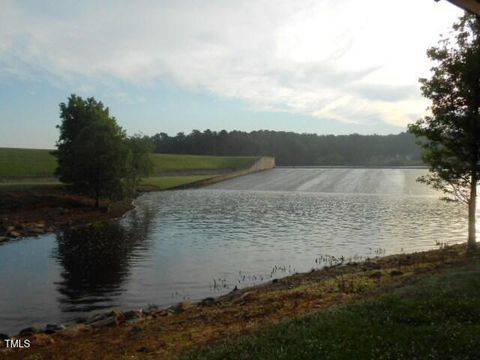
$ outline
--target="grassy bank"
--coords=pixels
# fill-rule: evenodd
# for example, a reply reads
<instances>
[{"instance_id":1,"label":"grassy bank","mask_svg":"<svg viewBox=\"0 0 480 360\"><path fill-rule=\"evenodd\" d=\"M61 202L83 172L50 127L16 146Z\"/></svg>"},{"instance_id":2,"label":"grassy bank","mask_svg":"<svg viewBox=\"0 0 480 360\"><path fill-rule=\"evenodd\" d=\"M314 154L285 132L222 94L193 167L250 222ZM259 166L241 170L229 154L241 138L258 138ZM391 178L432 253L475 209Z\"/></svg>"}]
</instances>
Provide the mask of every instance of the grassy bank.
<instances>
[{"instance_id":1,"label":"grassy bank","mask_svg":"<svg viewBox=\"0 0 480 360\"><path fill-rule=\"evenodd\" d=\"M0 148L0 178L18 178L53 177L56 166L56 159L51 153L52 150L32 149ZM191 171L195 170L212 171L237 170L251 166L259 158L255 157L235 157L171 154L151 154L154 167L153 175L159 175L166 172L179 171Z\"/></svg>"},{"instance_id":2,"label":"grassy bank","mask_svg":"<svg viewBox=\"0 0 480 360\"><path fill-rule=\"evenodd\" d=\"M176 357L183 359L301 359L307 358L332 359L418 359L429 358L478 359L480 320L480 268L477 262L465 257L465 246L456 246L434 251L375 259L366 262L346 264L291 276L256 287L234 291L217 299L209 298L197 304L185 302L169 309L149 309L131 323L118 315L112 327L93 328L82 323L57 334L40 334L32 337L32 346L29 350L4 353L5 358L22 359L28 356L38 359L168 359Z\"/></svg>"},{"instance_id":3,"label":"grassy bank","mask_svg":"<svg viewBox=\"0 0 480 360\"><path fill-rule=\"evenodd\" d=\"M53 176L56 166L56 159L51 154L51 150L25 149L0 148L0 177L18 178L21 177L49 177Z\"/></svg>"},{"instance_id":4,"label":"grassy bank","mask_svg":"<svg viewBox=\"0 0 480 360\"><path fill-rule=\"evenodd\" d=\"M185 354L180 359L347 359L480 359L480 267L478 262L461 267L446 270L424 278L410 285L394 290L375 299L333 308L327 311L294 320L284 321L252 336L247 336Z\"/></svg>"},{"instance_id":5,"label":"grassy bank","mask_svg":"<svg viewBox=\"0 0 480 360\"><path fill-rule=\"evenodd\" d=\"M224 170L229 170L233 171L249 167L259 158L255 157L238 157L208 156L195 155L165 154L152 154L152 158L154 165L154 174L160 174L164 172L173 171L211 170L215 171Z\"/></svg>"},{"instance_id":6,"label":"grassy bank","mask_svg":"<svg viewBox=\"0 0 480 360\"><path fill-rule=\"evenodd\" d=\"M156 190L165 190L179 187L191 184L214 177L214 175L186 175L184 176L160 176L144 178L142 181L142 185Z\"/></svg>"},{"instance_id":7,"label":"grassy bank","mask_svg":"<svg viewBox=\"0 0 480 360\"><path fill-rule=\"evenodd\" d=\"M217 175L246 168L252 165L259 158L253 157L234 157L164 154L151 154L154 167L152 176L143 180L142 184L158 190L173 188L211 178ZM49 150L27 149L0 148L0 192L30 190L47 186L61 185L61 183L53 178L56 165L56 160Z\"/></svg>"}]
</instances>

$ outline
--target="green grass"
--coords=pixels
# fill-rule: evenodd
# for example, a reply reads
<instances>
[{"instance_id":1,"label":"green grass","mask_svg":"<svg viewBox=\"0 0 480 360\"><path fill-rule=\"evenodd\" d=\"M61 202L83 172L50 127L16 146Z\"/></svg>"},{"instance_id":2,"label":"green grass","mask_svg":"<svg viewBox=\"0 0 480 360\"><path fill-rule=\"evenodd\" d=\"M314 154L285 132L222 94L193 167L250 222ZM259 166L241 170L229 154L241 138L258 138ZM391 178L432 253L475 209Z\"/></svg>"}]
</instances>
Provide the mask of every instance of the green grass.
<instances>
[{"instance_id":1,"label":"green grass","mask_svg":"<svg viewBox=\"0 0 480 360\"><path fill-rule=\"evenodd\" d=\"M53 176L56 166L56 159L50 153L51 150L24 149L0 148L0 177L48 177Z\"/></svg>"},{"instance_id":2,"label":"green grass","mask_svg":"<svg viewBox=\"0 0 480 360\"><path fill-rule=\"evenodd\" d=\"M285 321L271 327L255 336L246 336L182 355L180 359L384 359L480 359L480 265L476 263L471 265L445 271L422 279L415 283L393 291L376 299L347 306L339 306L328 311L296 320Z\"/></svg>"},{"instance_id":3,"label":"green grass","mask_svg":"<svg viewBox=\"0 0 480 360\"><path fill-rule=\"evenodd\" d=\"M5 191L12 191L29 190L43 188L50 188L57 187L63 185L60 181L56 180L51 180L49 181L16 181L0 182L0 192Z\"/></svg>"},{"instance_id":4,"label":"green grass","mask_svg":"<svg viewBox=\"0 0 480 360\"><path fill-rule=\"evenodd\" d=\"M154 174L157 174L163 171L188 170L217 170L228 169L235 170L250 167L259 158L255 157L233 157L211 156L189 155L163 154L153 154L154 170Z\"/></svg>"},{"instance_id":5,"label":"green grass","mask_svg":"<svg viewBox=\"0 0 480 360\"><path fill-rule=\"evenodd\" d=\"M149 177L142 180L142 185L146 185L155 187L159 190L164 190L176 187L193 183L199 181L214 177L211 175L194 175L190 176L171 176Z\"/></svg>"},{"instance_id":6,"label":"green grass","mask_svg":"<svg viewBox=\"0 0 480 360\"><path fill-rule=\"evenodd\" d=\"M49 177L53 176L56 166L56 158L50 154L51 150L25 149L0 148L0 177L18 178L23 177ZM251 166L258 159L255 157L233 157L211 156L187 155L165 154L152 154L152 158L154 163L154 175L167 171L211 170L209 171L222 170L235 170L245 168Z\"/></svg>"}]
</instances>

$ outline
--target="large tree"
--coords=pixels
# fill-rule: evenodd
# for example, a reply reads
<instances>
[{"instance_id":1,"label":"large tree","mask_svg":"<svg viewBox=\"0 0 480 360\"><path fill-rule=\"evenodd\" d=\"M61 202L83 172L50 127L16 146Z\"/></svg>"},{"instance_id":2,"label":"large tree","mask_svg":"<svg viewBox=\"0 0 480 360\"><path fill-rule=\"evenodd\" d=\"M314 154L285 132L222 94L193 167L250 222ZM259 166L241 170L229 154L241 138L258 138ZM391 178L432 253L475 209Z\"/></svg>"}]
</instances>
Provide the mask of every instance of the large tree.
<instances>
[{"instance_id":1,"label":"large tree","mask_svg":"<svg viewBox=\"0 0 480 360\"><path fill-rule=\"evenodd\" d=\"M60 106L62 123L58 126L60 133L55 154L58 160L57 174L63 182L73 185L74 189L95 198L96 207L99 207L100 198L105 197L113 199L133 194L141 175L146 175L152 170L149 161L149 154L150 149L145 139L138 136L127 138L124 130L117 124L116 119L109 114L109 109L93 98L84 99L75 95L71 95L66 103L61 103Z\"/></svg>"},{"instance_id":2,"label":"large tree","mask_svg":"<svg viewBox=\"0 0 480 360\"><path fill-rule=\"evenodd\" d=\"M95 204L98 209L100 198L105 197L113 199L121 199L127 192L125 180L128 176L127 160L129 156L129 149L126 142L126 137L124 131L114 122L107 118L99 118L91 124L83 129L76 138L73 143L75 162L73 165L73 172L74 178L73 183L77 189L86 194L91 195L95 198Z\"/></svg>"},{"instance_id":3,"label":"large tree","mask_svg":"<svg viewBox=\"0 0 480 360\"><path fill-rule=\"evenodd\" d=\"M66 103L60 103L60 117L62 121L57 127L60 131L59 139L57 142L57 151L54 152L57 158L58 164L55 174L59 176L61 181L72 184L75 180L74 169L75 160L74 147L74 141L83 129L89 126L98 118L110 118L109 111L101 102L96 101L93 97L85 99L79 96L72 94ZM111 120L116 121L113 117Z\"/></svg>"},{"instance_id":4,"label":"large tree","mask_svg":"<svg viewBox=\"0 0 480 360\"><path fill-rule=\"evenodd\" d=\"M430 167L430 173L419 180L447 193L446 200L460 201L468 205L468 251L473 252L476 247L476 207L477 187L480 177L480 18L466 13L454 26L449 37L440 40L438 46L430 48L427 52L428 57L433 61L432 74L429 79L420 79L422 92L425 97L431 100L430 115L409 126L409 130L418 137L424 151L423 157Z\"/></svg>"}]
</instances>

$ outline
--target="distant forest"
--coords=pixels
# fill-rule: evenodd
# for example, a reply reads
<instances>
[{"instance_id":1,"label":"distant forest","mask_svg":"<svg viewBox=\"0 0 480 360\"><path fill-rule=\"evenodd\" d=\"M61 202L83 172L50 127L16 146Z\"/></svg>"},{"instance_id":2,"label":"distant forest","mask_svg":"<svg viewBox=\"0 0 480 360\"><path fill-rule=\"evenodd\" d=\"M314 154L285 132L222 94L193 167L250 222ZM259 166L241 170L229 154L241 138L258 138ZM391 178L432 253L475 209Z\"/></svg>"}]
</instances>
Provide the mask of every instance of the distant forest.
<instances>
[{"instance_id":1,"label":"distant forest","mask_svg":"<svg viewBox=\"0 0 480 360\"><path fill-rule=\"evenodd\" d=\"M408 133L401 133L397 135L332 135L300 134L291 132L273 131L262 130L249 132L235 131L228 132L224 130L219 132L207 130L202 132L195 130L188 134L180 133L172 137L165 133L160 133L151 137L156 153L165 153L209 155L232 156L255 156L266 155L275 157L277 165L292 166L360 165L383 166L414 165L421 165L421 150L415 142L415 137Z\"/></svg>"}]
</instances>

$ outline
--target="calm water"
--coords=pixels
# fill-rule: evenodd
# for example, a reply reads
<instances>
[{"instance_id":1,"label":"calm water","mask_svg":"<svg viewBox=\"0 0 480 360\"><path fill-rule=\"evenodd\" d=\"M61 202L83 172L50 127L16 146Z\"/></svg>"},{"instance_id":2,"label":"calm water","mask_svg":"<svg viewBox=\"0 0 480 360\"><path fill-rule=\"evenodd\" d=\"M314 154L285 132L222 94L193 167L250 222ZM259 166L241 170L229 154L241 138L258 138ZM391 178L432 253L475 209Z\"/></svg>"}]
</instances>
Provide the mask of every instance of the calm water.
<instances>
[{"instance_id":1,"label":"calm water","mask_svg":"<svg viewBox=\"0 0 480 360\"><path fill-rule=\"evenodd\" d=\"M462 206L440 202L437 195L414 180L425 171L402 169L378 170L352 169L277 169L236 179L198 190L176 191L146 194L136 200L137 208L112 225L103 225L13 241L0 246L0 332L13 333L31 324L62 323L111 307L142 308L149 304L168 305L189 298L194 300L227 292L235 286L243 287L320 266L315 260L323 255L343 256L355 258L435 248L435 240L454 242L463 241L466 233L466 211Z\"/></svg>"}]
</instances>

